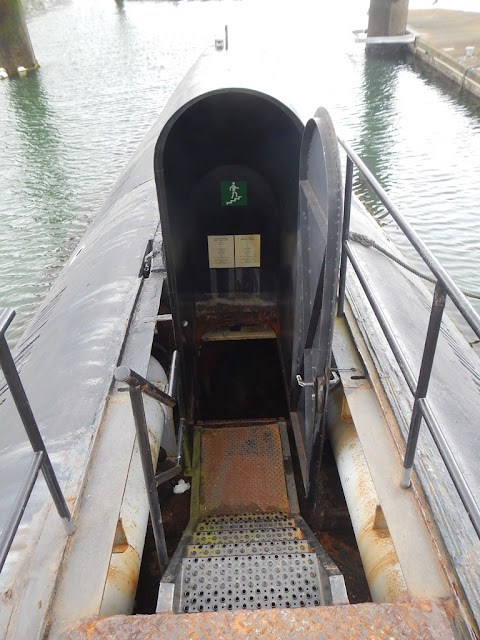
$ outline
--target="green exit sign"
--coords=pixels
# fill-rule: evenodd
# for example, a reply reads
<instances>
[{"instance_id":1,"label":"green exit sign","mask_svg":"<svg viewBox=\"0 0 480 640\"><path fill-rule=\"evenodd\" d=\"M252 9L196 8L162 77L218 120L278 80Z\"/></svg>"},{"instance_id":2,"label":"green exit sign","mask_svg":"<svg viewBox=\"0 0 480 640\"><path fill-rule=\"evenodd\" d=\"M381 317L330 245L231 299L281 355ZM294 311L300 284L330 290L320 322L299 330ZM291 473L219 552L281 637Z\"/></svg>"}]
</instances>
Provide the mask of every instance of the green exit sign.
<instances>
[{"instance_id":1,"label":"green exit sign","mask_svg":"<svg viewBox=\"0 0 480 640\"><path fill-rule=\"evenodd\" d=\"M233 180L235 181L221 181L221 202L222 206L247 206L247 182L245 181Z\"/></svg>"}]
</instances>

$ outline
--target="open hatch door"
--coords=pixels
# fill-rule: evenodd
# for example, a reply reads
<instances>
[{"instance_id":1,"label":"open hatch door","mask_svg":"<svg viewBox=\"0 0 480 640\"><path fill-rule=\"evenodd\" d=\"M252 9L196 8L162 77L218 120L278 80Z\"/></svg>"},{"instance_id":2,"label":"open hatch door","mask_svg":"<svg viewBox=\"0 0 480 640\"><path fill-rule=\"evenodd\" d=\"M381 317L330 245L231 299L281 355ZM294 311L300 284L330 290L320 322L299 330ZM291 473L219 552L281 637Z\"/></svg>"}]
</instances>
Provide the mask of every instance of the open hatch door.
<instances>
[{"instance_id":1,"label":"open hatch door","mask_svg":"<svg viewBox=\"0 0 480 640\"><path fill-rule=\"evenodd\" d=\"M326 405L329 387L334 321L336 308L342 232L343 200L340 159L335 131L328 112L323 108L319 108L314 117L307 122L303 137L300 156L299 183L299 208L297 238L294 335L292 363L291 396L291 410L305 487L310 503L314 502L324 442L326 423Z\"/></svg>"}]
</instances>

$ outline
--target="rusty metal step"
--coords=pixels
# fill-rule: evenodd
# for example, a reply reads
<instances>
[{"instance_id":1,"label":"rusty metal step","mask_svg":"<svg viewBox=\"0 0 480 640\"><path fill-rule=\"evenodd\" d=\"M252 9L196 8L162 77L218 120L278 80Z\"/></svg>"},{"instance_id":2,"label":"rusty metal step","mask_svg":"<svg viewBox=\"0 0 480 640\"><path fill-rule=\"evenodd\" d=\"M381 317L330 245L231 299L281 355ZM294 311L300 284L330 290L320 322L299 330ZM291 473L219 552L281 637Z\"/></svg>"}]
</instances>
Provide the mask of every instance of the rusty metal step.
<instances>
[{"instance_id":1,"label":"rusty metal step","mask_svg":"<svg viewBox=\"0 0 480 640\"><path fill-rule=\"evenodd\" d=\"M274 608L305 608L348 601L343 578L299 515L293 481L283 464L290 456L286 430L283 437L279 423L258 425L203 428L196 435L198 462L194 485L198 487L192 498L196 520L192 521L160 585L157 611L171 610L179 614Z\"/></svg>"},{"instance_id":2,"label":"rusty metal step","mask_svg":"<svg viewBox=\"0 0 480 640\"><path fill-rule=\"evenodd\" d=\"M280 429L278 423L257 425L233 426L222 428L202 428L201 437L200 515L204 516L209 515L236 515L240 513L271 514L281 513L287 515L291 512L285 475L284 458Z\"/></svg>"},{"instance_id":3,"label":"rusty metal step","mask_svg":"<svg viewBox=\"0 0 480 640\"><path fill-rule=\"evenodd\" d=\"M248 514L210 516L197 524L191 544L187 547L186 557L182 560L179 589L178 613L196 613L240 609L289 608L316 606L324 603L320 577L321 569L317 555L302 535L295 519L280 513L260 514Z\"/></svg>"},{"instance_id":4,"label":"rusty metal step","mask_svg":"<svg viewBox=\"0 0 480 640\"><path fill-rule=\"evenodd\" d=\"M423 602L375 603L282 610L248 610L222 611L197 615L176 615L169 613L150 615L118 616L89 620L69 632L67 640L131 640L138 637L143 640L199 638L239 640L256 640L260 638L269 638L273 640L304 640L308 638L322 638L326 640L358 640L371 637L401 640L420 638L424 640L455 640L444 606L449 603L434 600Z\"/></svg>"}]
</instances>

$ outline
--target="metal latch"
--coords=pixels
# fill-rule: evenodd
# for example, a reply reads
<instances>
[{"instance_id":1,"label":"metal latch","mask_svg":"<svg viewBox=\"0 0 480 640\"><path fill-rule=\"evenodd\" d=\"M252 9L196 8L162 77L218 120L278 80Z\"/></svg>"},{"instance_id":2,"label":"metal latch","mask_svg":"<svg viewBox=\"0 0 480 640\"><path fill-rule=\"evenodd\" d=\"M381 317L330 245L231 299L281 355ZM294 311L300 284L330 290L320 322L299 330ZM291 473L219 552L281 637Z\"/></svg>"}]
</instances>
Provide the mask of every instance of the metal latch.
<instances>
[{"instance_id":1,"label":"metal latch","mask_svg":"<svg viewBox=\"0 0 480 640\"><path fill-rule=\"evenodd\" d=\"M332 371L330 371L330 375L329 388L330 390L337 386L340 382L340 377L336 372Z\"/></svg>"},{"instance_id":2,"label":"metal latch","mask_svg":"<svg viewBox=\"0 0 480 640\"><path fill-rule=\"evenodd\" d=\"M330 375L329 388L331 389L335 387L340 381L339 375L331 370ZM299 374L297 374L296 379L299 386L303 388L308 387L315 387L315 381L311 382L305 382Z\"/></svg>"},{"instance_id":3,"label":"metal latch","mask_svg":"<svg viewBox=\"0 0 480 640\"><path fill-rule=\"evenodd\" d=\"M308 387L314 387L315 383L313 382L304 382L302 378L298 373L296 376L296 379L299 386L303 388Z\"/></svg>"}]
</instances>

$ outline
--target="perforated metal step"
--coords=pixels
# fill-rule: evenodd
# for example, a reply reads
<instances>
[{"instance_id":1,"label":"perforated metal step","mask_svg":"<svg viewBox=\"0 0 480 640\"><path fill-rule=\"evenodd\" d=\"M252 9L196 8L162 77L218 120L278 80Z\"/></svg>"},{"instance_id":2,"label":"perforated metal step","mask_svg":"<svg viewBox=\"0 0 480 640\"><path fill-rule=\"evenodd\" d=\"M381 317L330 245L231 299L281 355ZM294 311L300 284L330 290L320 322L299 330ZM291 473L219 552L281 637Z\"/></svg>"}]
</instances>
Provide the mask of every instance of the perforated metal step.
<instances>
[{"instance_id":1,"label":"perforated metal step","mask_svg":"<svg viewBox=\"0 0 480 640\"><path fill-rule=\"evenodd\" d=\"M279 424L202 429L196 432L197 475L194 479L197 497L191 496L196 515L162 580L157 607L158 611L170 610L179 613L193 613L238 610L313 607L333 603L330 575L337 579L338 571L324 553L317 555L319 545L300 516L291 516L299 511L292 477L287 482L290 466L283 463L290 458L286 433L282 440ZM335 581L336 602L348 602L347 598Z\"/></svg>"},{"instance_id":2,"label":"perforated metal step","mask_svg":"<svg viewBox=\"0 0 480 640\"><path fill-rule=\"evenodd\" d=\"M213 531L225 529L233 530L240 529L246 530L270 528L275 528L279 526L288 527L296 527L295 519L282 513L254 514L248 513L231 516L209 516L197 525L197 531L201 532L206 531Z\"/></svg>"},{"instance_id":3,"label":"perforated metal step","mask_svg":"<svg viewBox=\"0 0 480 640\"><path fill-rule=\"evenodd\" d=\"M315 553L296 553L294 554L277 554L221 557L215 558L187 558L183 560L180 610L187 613L239 609L294 608L322 605L321 598L318 561Z\"/></svg>"},{"instance_id":4,"label":"perforated metal step","mask_svg":"<svg viewBox=\"0 0 480 640\"><path fill-rule=\"evenodd\" d=\"M254 542L222 544L190 545L187 551L188 557L212 557L238 555L247 555L258 554L262 555L269 554L298 553L310 552L313 550L306 540L298 540L283 540L259 542Z\"/></svg>"},{"instance_id":5,"label":"perforated metal step","mask_svg":"<svg viewBox=\"0 0 480 640\"><path fill-rule=\"evenodd\" d=\"M299 528L295 527L281 527L275 528L252 530L239 530L235 529L231 530L225 529L218 531L197 532L193 535L192 544L222 544L272 541L285 540L298 540L302 539L302 534Z\"/></svg>"}]
</instances>

